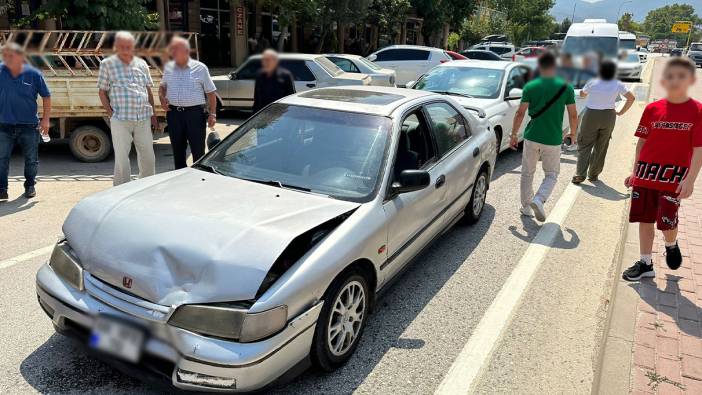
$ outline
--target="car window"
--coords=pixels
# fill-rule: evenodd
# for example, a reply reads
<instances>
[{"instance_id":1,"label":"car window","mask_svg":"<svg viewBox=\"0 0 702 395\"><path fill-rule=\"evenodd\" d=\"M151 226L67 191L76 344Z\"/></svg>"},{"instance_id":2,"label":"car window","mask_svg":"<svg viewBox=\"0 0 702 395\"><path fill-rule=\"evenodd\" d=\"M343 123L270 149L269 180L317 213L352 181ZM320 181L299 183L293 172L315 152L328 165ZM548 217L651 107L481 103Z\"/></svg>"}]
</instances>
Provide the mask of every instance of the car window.
<instances>
[{"instance_id":1,"label":"car window","mask_svg":"<svg viewBox=\"0 0 702 395\"><path fill-rule=\"evenodd\" d=\"M342 75L344 71L340 69L337 65L330 60L325 57L322 56L315 58L316 62L323 68L332 76L337 76Z\"/></svg>"},{"instance_id":2,"label":"car window","mask_svg":"<svg viewBox=\"0 0 702 395\"><path fill-rule=\"evenodd\" d=\"M255 79L257 74L261 67L261 63L260 59L251 59L242 66L236 73L237 79L242 80L251 80Z\"/></svg>"},{"instance_id":3,"label":"car window","mask_svg":"<svg viewBox=\"0 0 702 395\"><path fill-rule=\"evenodd\" d=\"M342 70L345 72L356 73L360 73L360 71L356 66L354 63L347 59L344 58L332 57L327 58L332 61L337 66Z\"/></svg>"},{"instance_id":4,"label":"car window","mask_svg":"<svg viewBox=\"0 0 702 395\"><path fill-rule=\"evenodd\" d=\"M494 47L490 47L490 51L491 51L499 55L501 55L507 53L511 51L511 48L509 47L497 46L492 46Z\"/></svg>"},{"instance_id":5,"label":"car window","mask_svg":"<svg viewBox=\"0 0 702 395\"><path fill-rule=\"evenodd\" d=\"M433 143L430 132L430 128L421 110L417 109L406 117L401 124L400 137L395 165L395 175L398 177L402 170L413 169L420 169L435 161L436 157ZM409 160L403 159L403 155L409 157ZM409 155L404 155L406 150Z\"/></svg>"},{"instance_id":6,"label":"car window","mask_svg":"<svg viewBox=\"0 0 702 395\"><path fill-rule=\"evenodd\" d=\"M520 67L516 67L511 70L507 80L505 92L507 94L509 94L510 90L515 88L519 89L523 89L524 85L525 85L526 81L524 73Z\"/></svg>"},{"instance_id":7,"label":"car window","mask_svg":"<svg viewBox=\"0 0 702 395\"><path fill-rule=\"evenodd\" d=\"M314 81L315 79L314 75L309 69L303 60L280 60L280 66L285 69L291 72L295 81Z\"/></svg>"},{"instance_id":8,"label":"car window","mask_svg":"<svg viewBox=\"0 0 702 395\"><path fill-rule=\"evenodd\" d=\"M376 61L404 61L425 60L429 59L430 52L425 50L407 49L388 49L377 54Z\"/></svg>"},{"instance_id":9,"label":"car window","mask_svg":"<svg viewBox=\"0 0 702 395\"><path fill-rule=\"evenodd\" d=\"M365 58L359 58L360 63L361 62L373 70L380 71L378 70L382 70L382 68L370 61Z\"/></svg>"},{"instance_id":10,"label":"car window","mask_svg":"<svg viewBox=\"0 0 702 395\"><path fill-rule=\"evenodd\" d=\"M443 156L460 143L468 138L467 130L463 118L453 107L446 103L434 103L426 106L426 110L429 116L435 138L437 145L439 155Z\"/></svg>"}]
</instances>

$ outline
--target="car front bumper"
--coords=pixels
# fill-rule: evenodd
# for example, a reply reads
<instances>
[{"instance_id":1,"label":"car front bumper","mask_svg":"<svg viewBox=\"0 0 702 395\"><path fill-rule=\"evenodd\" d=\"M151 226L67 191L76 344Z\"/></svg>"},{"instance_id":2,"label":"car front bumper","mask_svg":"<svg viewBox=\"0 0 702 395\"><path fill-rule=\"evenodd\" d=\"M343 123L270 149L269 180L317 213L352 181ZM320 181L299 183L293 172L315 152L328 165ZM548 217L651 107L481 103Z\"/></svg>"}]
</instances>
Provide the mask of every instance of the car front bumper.
<instances>
[{"instance_id":1,"label":"car front bumper","mask_svg":"<svg viewBox=\"0 0 702 395\"><path fill-rule=\"evenodd\" d=\"M702 65L702 55L697 55L693 56L689 56L689 57L697 66Z\"/></svg>"},{"instance_id":2,"label":"car front bumper","mask_svg":"<svg viewBox=\"0 0 702 395\"><path fill-rule=\"evenodd\" d=\"M36 288L40 305L49 316L59 332L87 342L98 314L103 314L131 322L147 330L148 334L139 364L133 364L115 359L115 365L146 373L146 377L168 380L177 388L196 391L241 392L258 390L273 382L294 367L306 361L311 347L316 322L321 310L321 302L291 320L281 332L267 339L251 343L241 343L199 335L167 324L169 313L162 313L167 307L144 301L133 303L135 298L114 289L85 273L85 291L74 288L57 275L49 265L45 264L38 270ZM235 385L225 388L216 385L188 382L186 377L192 373L213 378L212 383L219 379L235 379ZM102 359L111 359L107 355L101 354Z\"/></svg>"},{"instance_id":3,"label":"car front bumper","mask_svg":"<svg viewBox=\"0 0 702 395\"><path fill-rule=\"evenodd\" d=\"M623 79L640 79L641 77L641 70L640 68L638 69L620 69L618 72L618 78Z\"/></svg>"}]
</instances>

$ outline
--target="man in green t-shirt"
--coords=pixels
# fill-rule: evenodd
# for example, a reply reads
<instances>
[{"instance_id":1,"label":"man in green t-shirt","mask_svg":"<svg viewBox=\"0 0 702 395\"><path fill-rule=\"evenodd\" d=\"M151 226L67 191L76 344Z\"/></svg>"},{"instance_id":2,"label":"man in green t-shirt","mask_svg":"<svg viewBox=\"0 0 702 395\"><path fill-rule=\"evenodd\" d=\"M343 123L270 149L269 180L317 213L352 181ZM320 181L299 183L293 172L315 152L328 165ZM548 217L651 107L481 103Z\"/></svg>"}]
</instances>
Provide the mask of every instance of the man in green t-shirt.
<instances>
[{"instance_id":1,"label":"man in green t-shirt","mask_svg":"<svg viewBox=\"0 0 702 395\"><path fill-rule=\"evenodd\" d=\"M571 140L576 142L577 120L574 91L571 85L556 76L556 57L548 51L538 59L539 77L527 83L523 90L520 106L514 119L511 136L511 146L516 149L518 142L518 133L527 110L531 119L525 128L520 189L521 193L521 213L526 216L534 216L542 223L546 217L544 204L554 189L560 169L560 148L563 138L563 126L564 109L568 110ZM535 195L533 189L533 180L537 162L541 159L545 177Z\"/></svg>"}]
</instances>

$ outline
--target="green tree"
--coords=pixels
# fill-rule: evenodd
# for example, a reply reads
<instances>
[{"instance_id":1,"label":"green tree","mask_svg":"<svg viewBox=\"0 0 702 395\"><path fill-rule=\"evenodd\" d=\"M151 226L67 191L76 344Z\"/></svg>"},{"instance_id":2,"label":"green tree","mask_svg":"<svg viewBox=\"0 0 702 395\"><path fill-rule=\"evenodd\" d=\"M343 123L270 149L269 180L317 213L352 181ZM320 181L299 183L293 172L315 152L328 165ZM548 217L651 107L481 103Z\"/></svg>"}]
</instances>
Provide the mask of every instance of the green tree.
<instances>
[{"instance_id":1,"label":"green tree","mask_svg":"<svg viewBox=\"0 0 702 395\"><path fill-rule=\"evenodd\" d=\"M39 9L30 19L42 20L49 18L55 18L60 22L60 26L65 29L98 30L116 30L120 29L133 30L142 30L158 27L158 19L149 14L145 6L146 0L51 0L42 5Z\"/></svg>"},{"instance_id":2,"label":"green tree","mask_svg":"<svg viewBox=\"0 0 702 395\"><path fill-rule=\"evenodd\" d=\"M14 8L14 1L10 0L0 0L0 15L6 15L10 10Z\"/></svg>"},{"instance_id":3,"label":"green tree","mask_svg":"<svg viewBox=\"0 0 702 395\"><path fill-rule=\"evenodd\" d=\"M618 22L619 30L630 32L638 32L642 31L642 26L633 19L633 14L629 13L624 13L620 18Z\"/></svg>"},{"instance_id":4,"label":"green tree","mask_svg":"<svg viewBox=\"0 0 702 395\"><path fill-rule=\"evenodd\" d=\"M475 1L469 0L412 0L411 3L416 10L418 15L423 18L422 33L425 44L436 46L441 46L437 39L444 30L446 25L452 25L456 26L462 23L471 14L475 7Z\"/></svg>"},{"instance_id":5,"label":"green tree","mask_svg":"<svg viewBox=\"0 0 702 395\"><path fill-rule=\"evenodd\" d=\"M560 33L567 33L568 30L572 24L572 21L568 18L567 17L561 22L559 30Z\"/></svg>"},{"instance_id":6,"label":"green tree","mask_svg":"<svg viewBox=\"0 0 702 395\"><path fill-rule=\"evenodd\" d=\"M378 32L382 32L391 37L397 36L403 23L405 23L407 13L411 5L409 0L372 0L370 5L367 19L367 23L377 28Z\"/></svg>"},{"instance_id":7,"label":"green tree","mask_svg":"<svg viewBox=\"0 0 702 395\"><path fill-rule=\"evenodd\" d=\"M643 30L646 34L650 35L652 39L669 38L674 38L683 43L687 38L687 34L681 34L671 33L672 24L677 21L690 21L695 25L699 25L702 21L695 11L694 6L687 4L680 4L676 3L671 5L667 5L663 7L649 11L643 23ZM699 38L699 31L693 35L693 40Z\"/></svg>"}]
</instances>

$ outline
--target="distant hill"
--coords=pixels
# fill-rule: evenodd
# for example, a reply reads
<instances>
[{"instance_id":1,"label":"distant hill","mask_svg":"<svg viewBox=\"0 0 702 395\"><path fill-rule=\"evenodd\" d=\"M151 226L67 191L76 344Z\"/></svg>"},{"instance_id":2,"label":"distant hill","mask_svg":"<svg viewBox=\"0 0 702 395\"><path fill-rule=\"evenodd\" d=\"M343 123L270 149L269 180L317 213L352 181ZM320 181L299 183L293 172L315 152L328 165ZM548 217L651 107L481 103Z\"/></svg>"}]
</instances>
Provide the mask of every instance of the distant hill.
<instances>
[{"instance_id":1,"label":"distant hill","mask_svg":"<svg viewBox=\"0 0 702 395\"><path fill-rule=\"evenodd\" d=\"M587 18L605 18L609 22L616 22L619 7L624 0L556 0L556 3L551 10L551 14L556 20L560 22L566 17L571 18L575 3L575 21L577 22ZM623 5L621 9L622 14L626 12L632 13L635 20L641 22L650 10L662 7L668 4L677 3L694 5L697 14L702 16L702 0L634 0Z\"/></svg>"}]
</instances>

